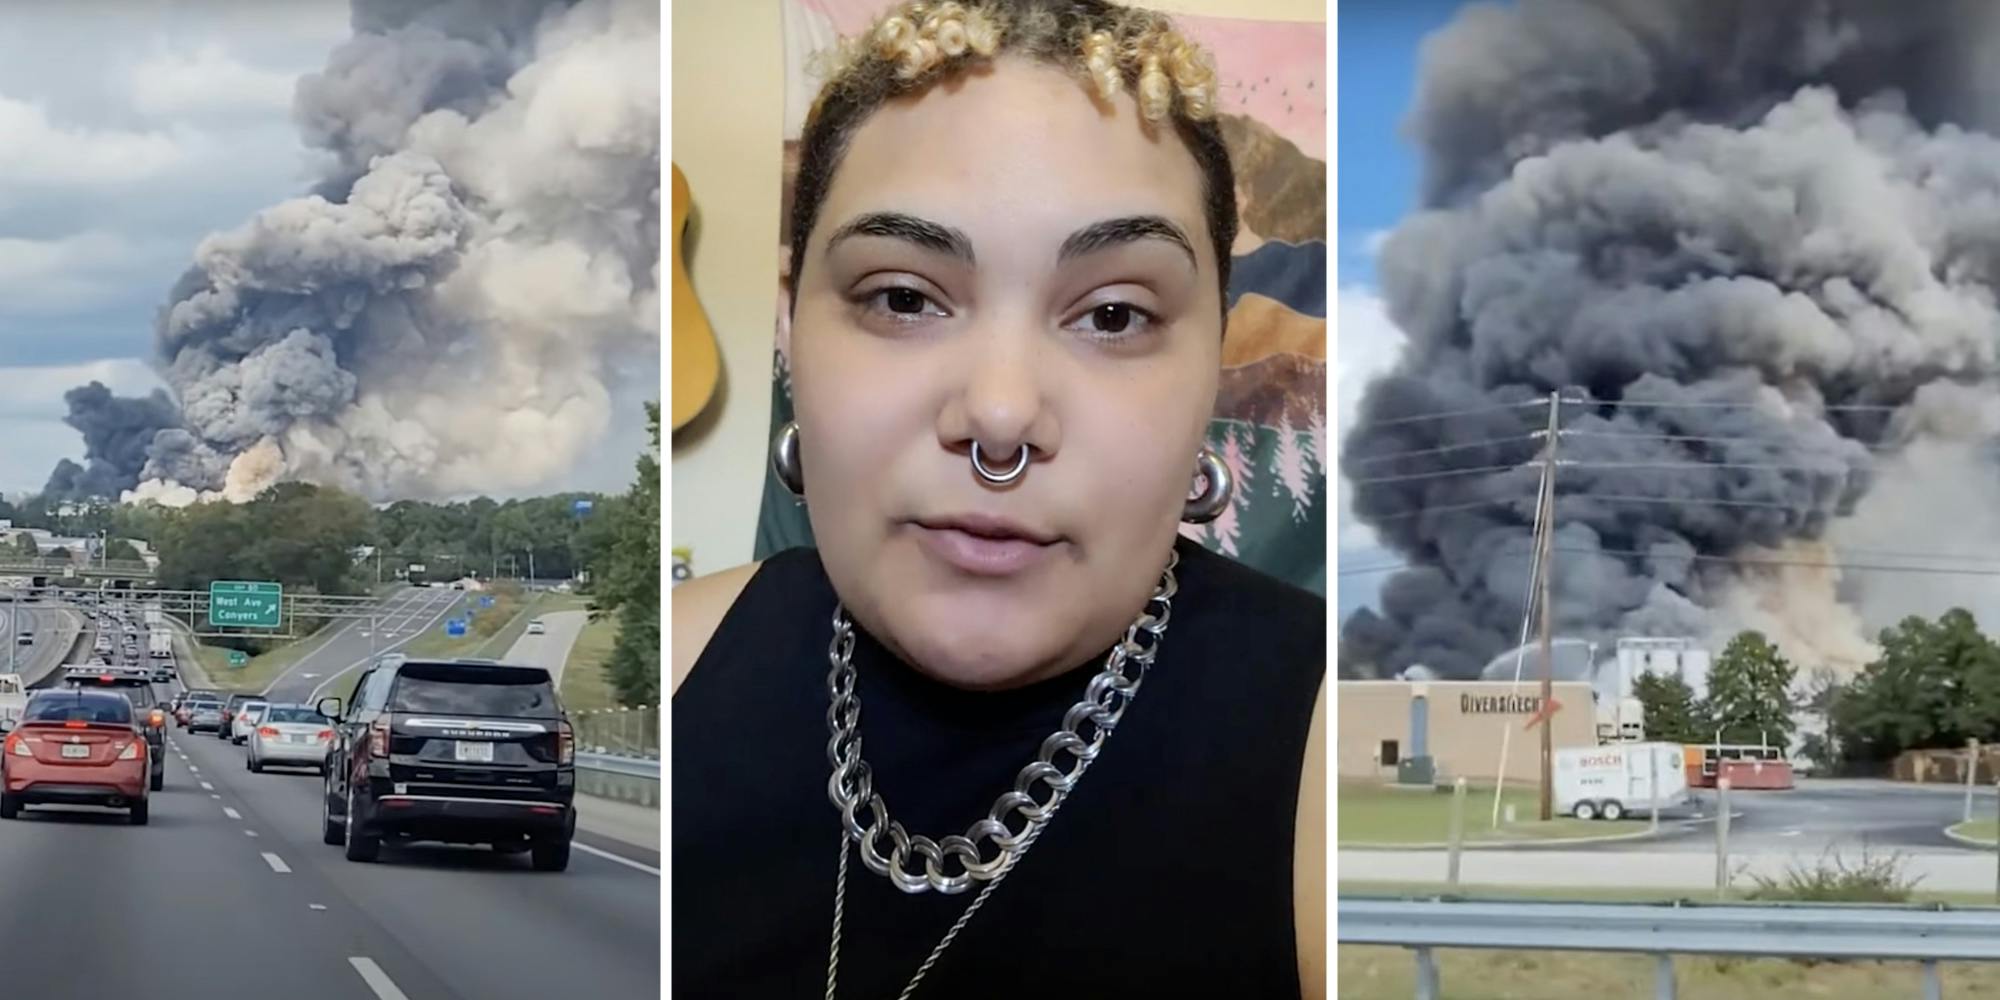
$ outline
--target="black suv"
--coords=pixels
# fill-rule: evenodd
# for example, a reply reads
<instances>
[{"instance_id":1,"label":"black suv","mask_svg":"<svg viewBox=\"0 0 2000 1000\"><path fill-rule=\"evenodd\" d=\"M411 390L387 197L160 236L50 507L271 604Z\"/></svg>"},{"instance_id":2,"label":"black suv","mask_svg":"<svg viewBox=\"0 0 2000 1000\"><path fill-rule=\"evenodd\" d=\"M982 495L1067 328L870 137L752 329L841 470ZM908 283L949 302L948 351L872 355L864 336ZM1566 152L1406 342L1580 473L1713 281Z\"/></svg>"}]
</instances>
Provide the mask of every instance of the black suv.
<instances>
[{"instance_id":1,"label":"black suv","mask_svg":"<svg viewBox=\"0 0 2000 1000\"><path fill-rule=\"evenodd\" d=\"M374 861L384 839L490 844L503 853L531 852L535 869L558 872L567 868L575 825L574 735L546 669L475 660L429 660L392 656L377 661L357 683L351 707L336 698L321 699L317 710L335 722L336 737L326 759L322 822L324 843L344 846L349 861Z\"/></svg>"},{"instance_id":2,"label":"black suv","mask_svg":"<svg viewBox=\"0 0 2000 1000\"><path fill-rule=\"evenodd\" d=\"M162 791L164 779L164 744L168 711L157 697L147 671L122 668L72 667L65 670L65 686L72 689L113 691L125 695L132 705L134 725L141 730L148 746L150 766L149 784L152 791Z\"/></svg>"}]
</instances>

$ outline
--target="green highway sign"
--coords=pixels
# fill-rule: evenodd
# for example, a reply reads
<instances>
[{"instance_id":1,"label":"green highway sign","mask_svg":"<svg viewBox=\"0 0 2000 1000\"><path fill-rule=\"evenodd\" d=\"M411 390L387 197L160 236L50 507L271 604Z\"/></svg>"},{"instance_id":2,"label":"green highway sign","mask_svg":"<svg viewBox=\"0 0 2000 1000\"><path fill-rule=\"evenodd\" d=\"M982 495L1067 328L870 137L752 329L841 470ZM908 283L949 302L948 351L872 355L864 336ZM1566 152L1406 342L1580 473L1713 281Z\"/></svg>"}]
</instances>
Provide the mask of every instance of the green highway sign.
<instances>
[{"instance_id":1,"label":"green highway sign","mask_svg":"<svg viewBox=\"0 0 2000 1000\"><path fill-rule=\"evenodd\" d=\"M277 582L215 581L210 584L208 620L211 626L228 627L279 628L282 622L282 586Z\"/></svg>"},{"instance_id":2,"label":"green highway sign","mask_svg":"<svg viewBox=\"0 0 2000 1000\"><path fill-rule=\"evenodd\" d=\"M246 664L248 658L246 654L239 650L229 650L227 656L228 663L232 667L241 667Z\"/></svg>"}]
</instances>

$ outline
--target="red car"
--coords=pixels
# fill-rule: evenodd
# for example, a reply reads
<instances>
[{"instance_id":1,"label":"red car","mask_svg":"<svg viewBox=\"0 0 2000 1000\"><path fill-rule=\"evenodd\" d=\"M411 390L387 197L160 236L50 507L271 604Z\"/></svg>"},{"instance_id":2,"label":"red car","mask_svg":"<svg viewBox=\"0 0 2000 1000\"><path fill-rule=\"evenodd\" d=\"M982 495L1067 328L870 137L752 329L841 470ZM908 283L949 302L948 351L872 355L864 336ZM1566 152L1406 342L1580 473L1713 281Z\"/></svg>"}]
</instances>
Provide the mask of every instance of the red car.
<instances>
[{"instance_id":1,"label":"red car","mask_svg":"<svg viewBox=\"0 0 2000 1000\"><path fill-rule=\"evenodd\" d=\"M0 749L0 819L15 819L27 805L81 805L128 809L132 825L148 823L149 752L131 702L120 692L102 689L41 690L31 695L18 723L0 719L0 731L6 734Z\"/></svg>"}]
</instances>

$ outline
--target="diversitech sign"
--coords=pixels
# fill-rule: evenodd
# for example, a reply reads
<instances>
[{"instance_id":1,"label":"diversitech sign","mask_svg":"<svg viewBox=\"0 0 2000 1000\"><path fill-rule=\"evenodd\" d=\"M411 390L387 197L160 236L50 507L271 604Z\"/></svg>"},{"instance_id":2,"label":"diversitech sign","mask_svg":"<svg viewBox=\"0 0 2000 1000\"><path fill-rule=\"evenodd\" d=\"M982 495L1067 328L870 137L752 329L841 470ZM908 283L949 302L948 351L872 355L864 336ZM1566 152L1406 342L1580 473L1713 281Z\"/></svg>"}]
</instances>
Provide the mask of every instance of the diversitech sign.
<instances>
[{"instance_id":1,"label":"diversitech sign","mask_svg":"<svg viewBox=\"0 0 2000 1000\"><path fill-rule=\"evenodd\" d=\"M1536 695L1478 695L1466 693L1460 696L1460 711L1465 714L1509 714L1532 715L1541 710L1541 698Z\"/></svg>"}]
</instances>

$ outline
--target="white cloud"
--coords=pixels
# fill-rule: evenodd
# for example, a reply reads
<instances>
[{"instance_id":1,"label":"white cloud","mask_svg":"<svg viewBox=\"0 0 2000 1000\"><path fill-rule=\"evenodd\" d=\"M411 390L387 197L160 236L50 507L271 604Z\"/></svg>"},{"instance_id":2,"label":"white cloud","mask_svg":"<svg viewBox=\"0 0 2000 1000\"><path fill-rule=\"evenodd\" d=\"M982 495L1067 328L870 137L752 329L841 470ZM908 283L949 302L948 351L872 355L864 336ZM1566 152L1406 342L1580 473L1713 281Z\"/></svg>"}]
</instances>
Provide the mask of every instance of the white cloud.
<instances>
[{"instance_id":1,"label":"white cloud","mask_svg":"<svg viewBox=\"0 0 2000 1000\"><path fill-rule=\"evenodd\" d=\"M223 46L209 42L190 52L160 46L131 69L132 106L151 117L222 115L244 113L258 115L287 112L291 105L297 73L257 68L235 59Z\"/></svg>"},{"instance_id":2,"label":"white cloud","mask_svg":"<svg viewBox=\"0 0 2000 1000\"><path fill-rule=\"evenodd\" d=\"M42 105L0 95L0 188L21 185L74 187L80 185L129 185L180 165L190 154L185 137L161 132L67 127L52 121Z\"/></svg>"},{"instance_id":3,"label":"white cloud","mask_svg":"<svg viewBox=\"0 0 2000 1000\"><path fill-rule=\"evenodd\" d=\"M159 377L139 359L113 358L73 365L51 366L0 366L0 420L35 420L59 422L69 412L62 396L69 390L96 380L120 395L142 395L164 386ZM8 449L14 447L18 440L9 438ZM70 436L76 433L64 427L63 433Z\"/></svg>"},{"instance_id":4,"label":"white cloud","mask_svg":"<svg viewBox=\"0 0 2000 1000\"><path fill-rule=\"evenodd\" d=\"M1363 239L1362 246L1364 253L1371 258L1379 257L1393 230L1387 229L1369 231Z\"/></svg>"},{"instance_id":5,"label":"white cloud","mask_svg":"<svg viewBox=\"0 0 2000 1000\"><path fill-rule=\"evenodd\" d=\"M1345 434L1353 425L1364 390L1374 378L1393 369L1401 355L1405 337L1388 315L1385 301L1373 289L1351 286L1340 288L1337 298L1335 407L1337 418L1333 460L1337 469L1340 444ZM1342 551L1380 548L1373 531L1350 515L1351 488L1344 476L1339 479L1339 495L1337 544Z\"/></svg>"}]
</instances>

